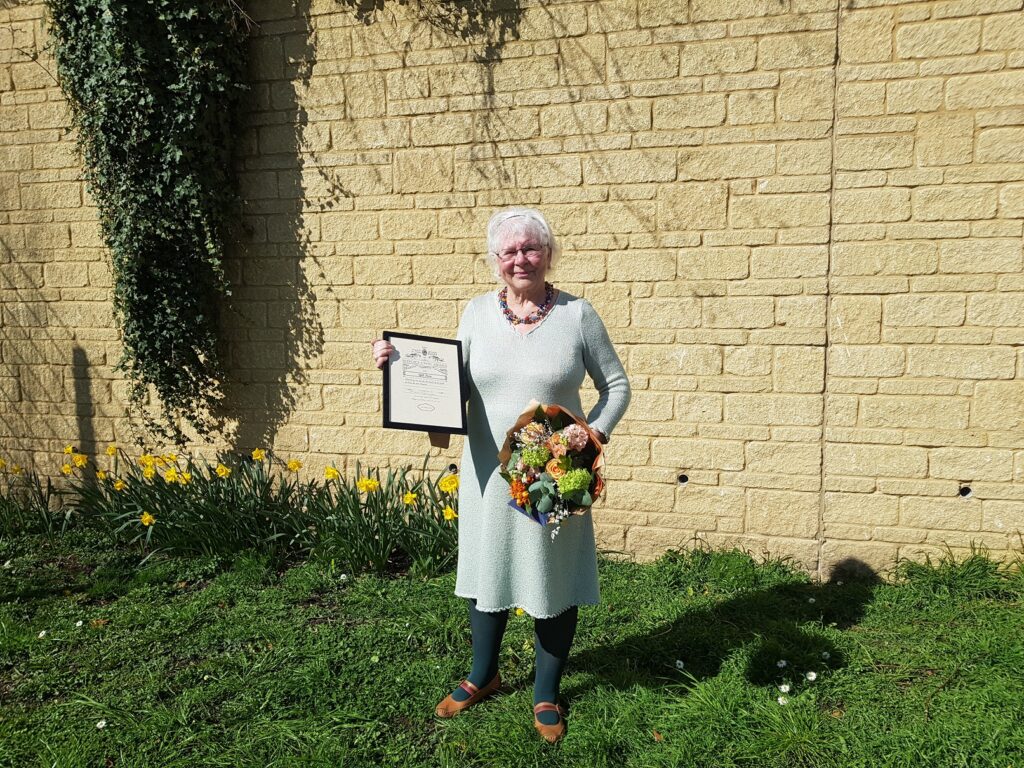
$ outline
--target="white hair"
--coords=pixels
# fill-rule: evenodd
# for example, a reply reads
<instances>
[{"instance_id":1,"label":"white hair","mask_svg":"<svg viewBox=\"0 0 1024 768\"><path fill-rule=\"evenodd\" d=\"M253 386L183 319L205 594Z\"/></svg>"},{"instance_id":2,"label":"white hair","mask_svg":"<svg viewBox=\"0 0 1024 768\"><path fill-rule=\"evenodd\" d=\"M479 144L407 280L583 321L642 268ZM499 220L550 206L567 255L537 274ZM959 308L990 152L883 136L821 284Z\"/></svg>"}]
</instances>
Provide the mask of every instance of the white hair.
<instances>
[{"instance_id":1,"label":"white hair","mask_svg":"<svg viewBox=\"0 0 1024 768\"><path fill-rule=\"evenodd\" d=\"M509 224L537 236L547 248L550 256L549 267L553 267L561 254L561 247L542 213L537 209L521 207L513 207L494 212L487 225L487 246L486 261L496 279L500 279L497 258L498 249L500 245L499 238L505 225Z\"/></svg>"}]
</instances>

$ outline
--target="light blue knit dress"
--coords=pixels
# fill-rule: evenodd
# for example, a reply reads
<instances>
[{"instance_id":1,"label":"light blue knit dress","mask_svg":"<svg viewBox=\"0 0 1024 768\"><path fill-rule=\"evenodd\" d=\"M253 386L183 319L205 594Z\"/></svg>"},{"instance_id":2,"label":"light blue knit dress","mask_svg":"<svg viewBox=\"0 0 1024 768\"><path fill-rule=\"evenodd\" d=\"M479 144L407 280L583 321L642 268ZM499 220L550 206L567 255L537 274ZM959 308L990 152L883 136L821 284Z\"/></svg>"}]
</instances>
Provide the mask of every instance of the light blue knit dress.
<instances>
[{"instance_id":1,"label":"light blue knit dress","mask_svg":"<svg viewBox=\"0 0 1024 768\"><path fill-rule=\"evenodd\" d=\"M599 400L586 418L590 425L610 436L629 404L631 393L628 379L601 319L588 301L560 291L547 317L524 336L503 317L496 290L472 299L462 314L457 336L461 340L469 384L468 425L460 473L456 596L476 598L478 610L492 612L518 606L534 618L551 618L572 606L599 603L596 545L591 513L563 520L560 533L552 540L552 526L541 526L509 506L508 484L498 473L498 453L509 429L532 399L547 404L556 403L582 416L579 390L588 372L599 392Z\"/></svg>"}]
</instances>

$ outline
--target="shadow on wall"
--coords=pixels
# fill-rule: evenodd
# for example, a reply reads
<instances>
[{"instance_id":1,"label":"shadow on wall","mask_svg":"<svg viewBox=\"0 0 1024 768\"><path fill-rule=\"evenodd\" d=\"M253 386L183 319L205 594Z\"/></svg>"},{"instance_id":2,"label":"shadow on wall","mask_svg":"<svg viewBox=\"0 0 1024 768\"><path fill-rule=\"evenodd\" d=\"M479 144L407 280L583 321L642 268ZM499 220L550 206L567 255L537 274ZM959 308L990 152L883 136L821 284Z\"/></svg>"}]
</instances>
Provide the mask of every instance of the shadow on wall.
<instances>
[{"instance_id":1,"label":"shadow on wall","mask_svg":"<svg viewBox=\"0 0 1024 768\"><path fill-rule=\"evenodd\" d=\"M330 210L337 199L354 197L356 193L332 175L317 155L323 143L319 123L311 126L304 101L316 59L316 36L311 22L310 0L296 0L292 17L275 20L272 31L253 35L251 61L252 93L240 116L240 133L252 138L242 142L244 156L236 159L240 174L261 177L249 190L243 183L242 206L243 233L225 265L235 292L222 317L223 357L228 375L221 410L214 415L227 421L224 438L238 451L278 443L289 450L311 450L277 435L297 406L308 379L309 364L324 352L324 328L315 304L317 299L303 268L307 261L325 271L319 257L325 253L304 224L304 211ZM484 94L494 94L491 66L499 62L506 41L517 38L521 14L520 0L337 0L339 6L348 7L359 21L368 26L389 10L388 5L413 7L423 24L471 45L473 59L482 65ZM311 200L307 184L313 182L330 193L324 200Z\"/></svg>"},{"instance_id":2,"label":"shadow on wall","mask_svg":"<svg viewBox=\"0 0 1024 768\"><path fill-rule=\"evenodd\" d=\"M252 139L241 142L243 149L236 161L240 173L258 172L264 181L256 195L242 189L242 234L225 265L235 293L222 316L223 358L228 377L222 407L216 415L234 423L223 435L233 447L246 452L256 446L269 446L296 405L298 396L307 380L306 361L318 357L324 348L323 328L314 306L315 298L301 265L310 254L311 239L303 220L304 200L303 169L307 162L304 134L309 120L299 98L309 82L315 55L308 0L300 0L287 39L287 55L273 56L262 47L267 42L276 43L285 37L279 25L262 40L258 29L251 40L250 67L251 94L239 117L239 133ZM302 451L309 446L288 446Z\"/></svg>"},{"instance_id":3,"label":"shadow on wall","mask_svg":"<svg viewBox=\"0 0 1024 768\"><path fill-rule=\"evenodd\" d=\"M482 64L499 62L506 41L517 39L522 12L520 0L336 0L339 4L349 7L361 23L371 24L388 5L410 6L418 10L421 18L432 27L450 36L461 39L474 47L474 59ZM493 95L493 81L487 92Z\"/></svg>"},{"instance_id":4,"label":"shadow on wall","mask_svg":"<svg viewBox=\"0 0 1024 768\"><path fill-rule=\"evenodd\" d=\"M421 22L451 38L463 41L470 46L473 61L480 65L480 92L488 109L478 115L480 120L478 142L488 147L480 154L484 157L495 157L497 143L507 137L508 131L503 124L502 116L496 111L499 106L512 107L511 102L500 105L495 86L494 67L501 62L504 48L507 42L519 38L523 14L521 0L337 0L338 4L350 8L357 19L365 25L373 23L385 12L388 5L409 7L415 10ZM496 168L486 167L482 174L494 174L503 186L514 186L512 178L506 169L500 165ZM409 50L411 42L405 41L403 54Z\"/></svg>"},{"instance_id":5,"label":"shadow on wall","mask_svg":"<svg viewBox=\"0 0 1024 768\"><path fill-rule=\"evenodd\" d=\"M80 451L84 451L96 457L99 452L93 423L96 407L93 396L87 351L76 343L72 349L72 369L75 415L78 439L76 444ZM95 461L85 468L84 473L87 478L95 478Z\"/></svg>"}]
</instances>

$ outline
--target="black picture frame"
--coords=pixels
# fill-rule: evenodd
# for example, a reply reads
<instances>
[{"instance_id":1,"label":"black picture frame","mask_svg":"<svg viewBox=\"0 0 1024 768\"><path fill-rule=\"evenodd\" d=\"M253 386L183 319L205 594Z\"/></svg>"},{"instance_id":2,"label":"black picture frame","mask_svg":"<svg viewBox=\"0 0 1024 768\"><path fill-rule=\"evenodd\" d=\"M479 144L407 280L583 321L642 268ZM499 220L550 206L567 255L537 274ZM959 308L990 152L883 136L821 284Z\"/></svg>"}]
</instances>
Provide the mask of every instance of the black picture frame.
<instances>
[{"instance_id":1,"label":"black picture frame","mask_svg":"<svg viewBox=\"0 0 1024 768\"><path fill-rule=\"evenodd\" d=\"M394 345L394 340L412 341L426 346L433 345L449 345L454 347L457 361L456 374L458 379L457 388L459 399L459 425L431 423L426 413L422 421L396 420L393 416L394 411L392 397L396 382L391 369L399 359L389 359L383 368L383 427L389 429L397 429L448 434L466 435L468 431L466 412L466 402L468 398L468 385L465 374L462 344L460 340L392 331L383 331L383 339Z\"/></svg>"}]
</instances>

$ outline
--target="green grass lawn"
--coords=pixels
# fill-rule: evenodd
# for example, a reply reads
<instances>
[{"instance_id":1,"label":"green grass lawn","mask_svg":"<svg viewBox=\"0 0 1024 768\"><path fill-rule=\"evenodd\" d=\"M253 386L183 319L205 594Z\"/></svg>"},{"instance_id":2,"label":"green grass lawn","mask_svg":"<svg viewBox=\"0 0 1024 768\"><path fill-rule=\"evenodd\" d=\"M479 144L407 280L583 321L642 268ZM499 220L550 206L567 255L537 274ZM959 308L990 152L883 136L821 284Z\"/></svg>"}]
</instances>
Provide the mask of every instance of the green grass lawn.
<instances>
[{"instance_id":1,"label":"green grass lawn","mask_svg":"<svg viewBox=\"0 0 1024 768\"><path fill-rule=\"evenodd\" d=\"M601 560L602 605L581 608L579 630L561 691L569 708L568 735L554 748L541 741L532 726L532 619L525 615L510 619L501 665L506 691L451 720L435 720L432 708L468 672L471 654L465 601L453 596L454 574L427 581L342 575L317 562L282 569L251 555L230 561L152 558L140 572L137 553L113 551L90 534L72 533L50 545L43 538L0 542L0 607L0 765L5 766L620 766L995 766L1024 766L1024 578L981 557L911 570L894 585L851 580L819 585L778 561L758 565L742 553L679 552L645 565ZM779 704L784 682L792 687Z\"/></svg>"}]
</instances>

